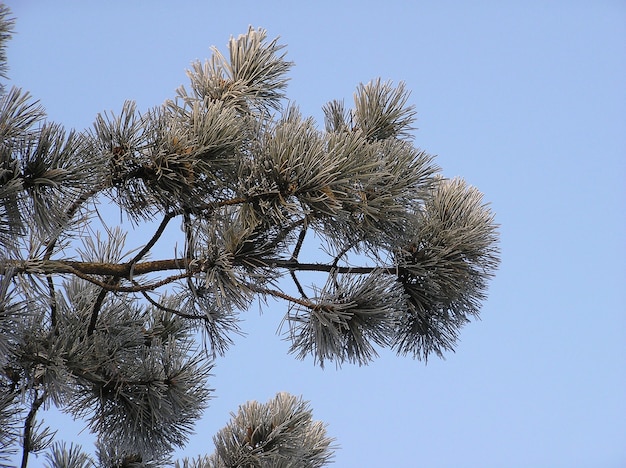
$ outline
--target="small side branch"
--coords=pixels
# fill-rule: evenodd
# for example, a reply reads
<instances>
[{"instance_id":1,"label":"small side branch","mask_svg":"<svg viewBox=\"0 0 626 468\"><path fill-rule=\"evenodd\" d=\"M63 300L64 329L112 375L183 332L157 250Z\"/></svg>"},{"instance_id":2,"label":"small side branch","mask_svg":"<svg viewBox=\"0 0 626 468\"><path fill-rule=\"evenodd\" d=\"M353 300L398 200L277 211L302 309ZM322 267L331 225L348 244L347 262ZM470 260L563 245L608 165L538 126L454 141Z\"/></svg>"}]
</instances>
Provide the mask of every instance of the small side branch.
<instances>
[{"instance_id":1,"label":"small side branch","mask_svg":"<svg viewBox=\"0 0 626 468\"><path fill-rule=\"evenodd\" d=\"M305 217L294 221L284 228L280 230L282 231L277 236L269 245L270 248L274 248L286 239L294 229L300 225L305 225L307 221L307 217Z\"/></svg>"},{"instance_id":2,"label":"small side branch","mask_svg":"<svg viewBox=\"0 0 626 468\"><path fill-rule=\"evenodd\" d=\"M47 395L45 391L39 396L38 391L36 388L34 391L34 399L31 405L31 408L25 420L23 436L23 450L22 455L21 468L26 468L28 464L28 460L29 454L33 448L32 445L33 428L35 420L36 413L43 403Z\"/></svg>"},{"instance_id":3,"label":"small side branch","mask_svg":"<svg viewBox=\"0 0 626 468\"><path fill-rule=\"evenodd\" d=\"M338 273L337 269L339 260L351 249L353 248L353 244L349 244L344 247L335 257L333 261L332 266L335 270L331 271L333 280L336 288L339 289L339 285L337 279L337 273Z\"/></svg>"},{"instance_id":4,"label":"small side branch","mask_svg":"<svg viewBox=\"0 0 626 468\"><path fill-rule=\"evenodd\" d=\"M69 208L66 213L66 217L68 220L72 218L82 205L90 198L96 194L102 189L98 186L80 196ZM52 277L48 276L47 281L50 300L50 318L52 327L56 327L56 318L57 312L55 288ZM48 240L46 244L46 250L44 256L44 261L48 261L51 257L59 238L58 234L57 236Z\"/></svg>"},{"instance_id":5,"label":"small side branch","mask_svg":"<svg viewBox=\"0 0 626 468\"><path fill-rule=\"evenodd\" d=\"M306 222L305 222L302 229L299 234L297 242L291 257L291 260L297 260L302 246L306 235L307 229Z\"/></svg>"},{"instance_id":6,"label":"small side branch","mask_svg":"<svg viewBox=\"0 0 626 468\"><path fill-rule=\"evenodd\" d=\"M341 250L336 256L333 261L332 266L337 269L339 260L349 251L355 246L351 244L349 244Z\"/></svg>"},{"instance_id":7,"label":"small side branch","mask_svg":"<svg viewBox=\"0 0 626 468\"><path fill-rule=\"evenodd\" d=\"M167 213L157 229L155 233L148 243L144 246L130 262L130 264L134 266L138 262L146 255L156 243L163 233L170 220L174 217L173 213ZM131 275L132 273L132 266L131 268Z\"/></svg>"},{"instance_id":8,"label":"small side branch","mask_svg":"<svg viewBox=\"0 0 626 468\"><path fill-rule=\"evenodd\" d=\"M187 272L170 276L162 280L142 285L140 284L133 286L121 286L118 284L111 284L96 279L91 276L76 270L69 272L84 280L101 287L103 290L115 292L125 292L129 293L147 291L151 291L165 285L181 279L187 278L193 275L193 272Z\"/></svg>"},{"instance_id":9,"label":"small side branch","mask_svg":"<svg viewBox=\"0 0 626 468\"><path fill-rule=\"evenodd\" d=\"M306 217L301 230L299 234L298 239L290 260L293 261L297 261L301 249L306 235L307 230ZM304 299L309 300L303 289L296 275L294 270L290 270L290 275L300 294Z\"/></svg>"},{"instance_id":10,"label":"small side branch","mask_svg":"<svg viewBox=\"0 0 626 468\"><path fill-rule=\"evenodd\" d=\"M87 336L91 336L95 330L96 325L99 314L103 303L107 293L110 289L102 288L99 294L94 303L92 310L90 322L87 331ZM110 278L108 282L104 284L114 286L119 284L119 280L115 280L114 278Z\"/></svg>"},{"instance_id":11,"label":"small side branch","mask_svg":"<svg viewBox=\"0 0 626 468\"><path fill-rule=\"evenodd\" d=\"M185 269L189 270L189 264L193 258L193 242L194 244L193 234L191 228L191 218L189 212L185 212L184 215L183 222L185 237ZM194 286L190 275L187 279L187 283L189 287L192 291L195 291L195 286Z\"/></svg>"},{"instance_id":12,"label":"small side branch","mask_svg":"<svg viewBox=\"0 0 626 468\"><path fill-rule=\"evenodd\" d=\"M290 260L277 260L272 263L275 267L298 271L334 272L340 274L369 274L375 272L379 272L389 274L395 274L397 270L396 267L380 267L376 266L366 267L359 267L337 266L332 264L314 263L302 263Z\"/></svg>"},{"instance_id":13,"label":"small side branch","mask_svg":"<svg viewBox=\"0 0 626 468\"><path fill-rule=\"evenodd\" d=\"M290 271L290 275L300 294L303 298L308 300L308 297L304 291L295 273L295 271L291 270Z\"/></svg>"},{"instance_id":14,"label":"small side branch","mask_svg":"<svg viewBox=\"0 0 626 468\"><path fill-rule=\"evenodd\" d=\"M272 289L266 288L257 287L253 285L248 285L248 287L256 293L268 295L286 300L293 303L298 304L302 306L313 310L317 308L317 306L308 300L300 299L290 296L280 291Z\"/></svg>"},{"instance_id":15,"label":"small side branch","mask_svg":"<svg viewBox=\"0 0 626 468\"><path fill-rule=\"evenodd\" d=\"M167 307L151 298L146 291L141 291L141 293L147 301L158 309L178 316L183 318L195 320L207 320L207 315L199 315L189 314L185 313L173 308Z\"/></svg>"},{"instance_id":16,"label":"small side branch","mask_svg":"<svg viewBox=\"0 0 626 468\"><path fill-rule=\"evenodd\" d=\"M74 202L68 209L65 215L67 220L71 219L76 213L83 204L90 198L99 192L102 188L101 186L97 186L92 189L88 191L83 194L77 199ZM44 260L49 260L53 252L57 242L58 242L59 237L58 235L50 239L46 243L46 251L44 255Z\"/></svg>"},{"instance_id":17,"label":"small side branch","mask_svg":"<svg viewBox=\"0 0 626 468\"><path fill-rule=\"evenodd\" d=\"M50 303L50 318L52 327L55 328L57 322L56 318L57 314L57 309L55 289L54 282L51 276L47 276L47 281L49 293Z\"/></svg>"}]
</instances>

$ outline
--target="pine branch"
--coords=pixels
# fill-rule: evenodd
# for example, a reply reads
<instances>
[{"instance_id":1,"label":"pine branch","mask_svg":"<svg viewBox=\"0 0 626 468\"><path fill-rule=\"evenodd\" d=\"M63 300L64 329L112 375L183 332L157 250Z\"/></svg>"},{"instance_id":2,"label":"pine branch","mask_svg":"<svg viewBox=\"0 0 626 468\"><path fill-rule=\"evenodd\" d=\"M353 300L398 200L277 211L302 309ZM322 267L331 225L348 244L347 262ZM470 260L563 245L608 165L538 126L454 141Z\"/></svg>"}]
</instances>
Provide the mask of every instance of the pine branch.
<instances>
[{"instance_id":1,"label":"pine branch","mask_svg":"<svg viewBox=\"0 0 626 468\"><path fill-rule=\"evenodd\" d=\"M403 83L395 87L377 80L357 88L353 110L334 100L324 107L326 133L291 105L276 118L269 110L281 111L289 66L278 40L266 41L266 31L254 28L229 42L229 58L215 50L212 60L192 65L190 95L181 87L175 100L141 114L133 101L125 102L119 115L99 114L90 133L65 132L59 124L43 123L44 110L16 88L0 97L0 245L0 275L17 275L15 299L5 294L9 279L0 289L1 355L16 356L3 361L6 386L30 388L32 401L24 426L22 467L36 444L35 414L46 397L78 416L90 416L90 428L99 433L102 466L164 463L173 446L181 446L204 407L209 394L206 383L211 363L193 350L191 336L200 322L214 354L223 354L238 332L238 313L248 309L255 295L287 301L292 353L301 358L310 354L321 367L328 361L368 364L383 346L420 359L452 349L461 327L479 312L488 281L499 264L497 224L479 192L458 179L449 181L440 176L431 156L412 145L411 125L415 115ZM280 466L321 467L330 460L329 441L321 424L312 422L307 408L295 398L281 393L266 405L249 404L216 439L216 454L200 461L208 466ZM86 202L106 194L135 223L161 220L148 241L133 255L124 254L125 232L100 218L105 232L80 224L98 210ZM181 216L182 258L149 259L173 218ZM309 229L325 244L323 261L305 262L301 255ZM309 298L298 278L302 271L328 277L324 286L314 285ZM0 5L0 76L4 69L4 41L12 25ZM54 456L58 460L73 458L77 467L88 461L78 452L59 447ZM298 293L287 295L278 283L289 272ZM157 289L170 285L180 286L173 295L154 296ZM354 265L354 257L363 253L368 263Z\"/></svg>"},{"instance_id":2,"label":"pine branch","mask_svg":"<svg viewBox=\"0 0 626 468\"><path fill-rule=\"evenodd\" d=\"M165 280L165 284L181 278L205 271L207 267L206 263L197 259L180 258L141 262L134 265L129 262L124 263L84 262L68 260L28 261L18 260L0 260L0 273L4 273L12 269L17 274L51 275L58 274L74 274L93 283L112 291L127 292L136 292L140 290L136 287L111 286L87 275L108 276L130 280L136 276L159 272L175 270L187 270L185 273L171 277ZM332 264L316 263L302 263L294 260L274 259L267 259L268 265L275 268L298 271L330 272L335 271L341 274L368 274L376 271L390 274L394 274L398 271L395 266L377 267L336 266ZM153 289L158 286L146 287L146 290ZM161 284L161 282L156 282L152 285ZM131 268L133 273L131 278Z\"/></svg>"}]
</instances>

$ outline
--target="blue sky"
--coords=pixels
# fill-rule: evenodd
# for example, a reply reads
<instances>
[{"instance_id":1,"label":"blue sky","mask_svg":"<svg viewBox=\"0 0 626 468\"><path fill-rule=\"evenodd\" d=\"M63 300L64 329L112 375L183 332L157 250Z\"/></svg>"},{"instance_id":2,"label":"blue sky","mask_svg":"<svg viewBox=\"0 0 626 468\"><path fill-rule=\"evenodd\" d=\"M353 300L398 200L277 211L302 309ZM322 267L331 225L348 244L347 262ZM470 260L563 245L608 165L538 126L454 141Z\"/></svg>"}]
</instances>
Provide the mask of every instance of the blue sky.
<instances>
[{"instance_id":1,"label":"blue sky","mask_svg":"<svg viewBox=\"0 0 626 468\"><path fill-rule=\"evenodd\" d=\"M340 445L333 467L626 467L626 309L624 302L626 255L626 53L626 3L622 1L371 1L263 2L14 0L7 2L17 18L16 33L8 48L10 84L29 90L46 108L50 119L80 130L90 126L99 111L119 111L125 99L134 99L143 111L173 96L192 60L208 58L211 44L225 50L228 37L246 32L248 25L267 28L270 37L281 36L294 63L288 97L322 124L321 106L333 98L350 100L357 84L377 77L406 82L419 115L414 144L436 155L445 176L461 176L484 192L501 225L502 263L482 310L482 320L466 326L456 352L426 364L385 352L369 367L315 368L310 360L302 362L287 354L288 344L275 334L286 305L270 302L261 315L254 308L244 314L247 334L216 365L211 383L216 395L183 454L192 456L213 451L211 436L228 421L230 412L249 399L266 401L279 391L289 391L311 401L315 417L328 423L328 430ZM80 422L73 425L52 412L47 421L62 424L69 440L89 440Z\"/></svg>"}]
</instances>

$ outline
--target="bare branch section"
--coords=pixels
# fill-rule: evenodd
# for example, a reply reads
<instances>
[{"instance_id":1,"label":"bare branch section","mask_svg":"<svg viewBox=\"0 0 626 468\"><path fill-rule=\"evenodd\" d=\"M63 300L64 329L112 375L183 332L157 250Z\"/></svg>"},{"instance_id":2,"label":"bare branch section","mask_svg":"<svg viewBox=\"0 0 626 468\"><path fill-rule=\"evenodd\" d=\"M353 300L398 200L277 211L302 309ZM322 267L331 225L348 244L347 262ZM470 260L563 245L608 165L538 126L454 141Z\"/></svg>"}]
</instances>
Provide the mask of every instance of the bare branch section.
<instances>
[{"instance_id":1,"label":"bare branch section","mask_svg":"<svg viewBox=\"0 0 626 468\"><path fill-rule=\"evenodd\" d=\"M200 273L210 268L206 262L201 262L190 259L167 259L143 262L135 264L129 263L118 264L110 263L83 262L64 260L51 260L39 262L18 261L14 262L3 262L1 271L4 272L10 269L16 274L39 274L44 275L67 274L75 274L80 277L86 275L107 276L118 278L131 279L131 268L134 277L151 273L185 269L185 264L189 265L188 274ZM393 274L397 271L396 267L371 267L367 266L359 267L337 266L321 263L302 263L292 260L272 260L270 266L274 268L298 271L364 274L376 272L382 272ZM111 285L108 289L112 291L117 290L115 285Z\"/></svg>"},{"instance_id":2,"label":"bare branch section","mask_svg":"<svg viewBox=\"0 0 626 468\"><path fill-rule=\"evenodd\" d=\"M215 49L212 59L191 65L189 88L180 87L171 101L143 112L128 100L118 113L102 112L87 132L67 132L58 124L47 122L41 106L16 87L0 95L0 426L12 429L0 435L0 442L15 445L20 440L15 417L26 414L23 436L24 466L29 455L35 410L52 403L82 419L99 435L98 462L101 466L164 466L174 448L183 446L211 396L207 385L213 357L223 354L239 332L238 319L259 297L286 300L284 317L293 355L319 364L368 364L383 347L420 359L444 355L455 348L463 325L477 317L499 260L497 223L480 192L460 179L445 179L432 156L413 144L414 109L405 85L375 80L357 86L352 110L339 99L324 106L325 129L286 102L287 73L292 65L277 39L268 40L266 30L252 28L229 41L226 56ZM281 393L271 402L246 404L215 440L217 453L182 466L323 466L331 459L331 441L301 399ZM85 466L93 462L76 447L56 444L48 456L56 465ZM9 29L5 11L0 7L0 77L5 72L2 43ZM128 229L141 233L143 240L127 247ZM17 395L36 395L30 408ZM202 348L194 341L200 330Z\"/></svg>"}]
</instances>

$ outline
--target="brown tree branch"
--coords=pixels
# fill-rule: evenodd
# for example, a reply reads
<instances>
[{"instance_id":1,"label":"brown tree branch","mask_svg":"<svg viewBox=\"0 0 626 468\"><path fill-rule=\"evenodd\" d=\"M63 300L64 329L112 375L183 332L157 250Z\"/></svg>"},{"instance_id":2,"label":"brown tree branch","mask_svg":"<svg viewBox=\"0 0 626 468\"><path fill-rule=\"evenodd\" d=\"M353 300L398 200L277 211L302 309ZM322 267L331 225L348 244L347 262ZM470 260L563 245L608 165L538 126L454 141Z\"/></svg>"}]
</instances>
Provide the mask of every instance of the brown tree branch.
<instances>
[{"instance_id":1,"label":"brown tree branch","mask_svg":"<svg viewBox=\"0 0 626 468\"><path fill-rule=\"evenodd\" d=\"M189 259L174 258L137 263L133 267L132 263L123 263L85 262L66 260L30 261L18 260L6 260L0 262L0 273L4 273L12 269L15 274L39 274L43 275L66 274L74 274L95 284L107 286L104 282L84 276L91 275L107 276L131 280L131 268L134 275L142 275L159 272L177 270L186 270L186 274L176 275L176 280L204 271L206 265L199 261L193 262ZM335 272L342 274L367 274L375 272L390 274L395 274L398 269L394 266L366 266L360 267L342 266L320 263L302 263L295 260L273 259L267 259L266 264L274 268L298 271ZM112 291L129 292L136 292L141 289L122 287L112 287L107 288ZM166 279L164 284L170 282Z\"/></svg>"}]
</instances>

